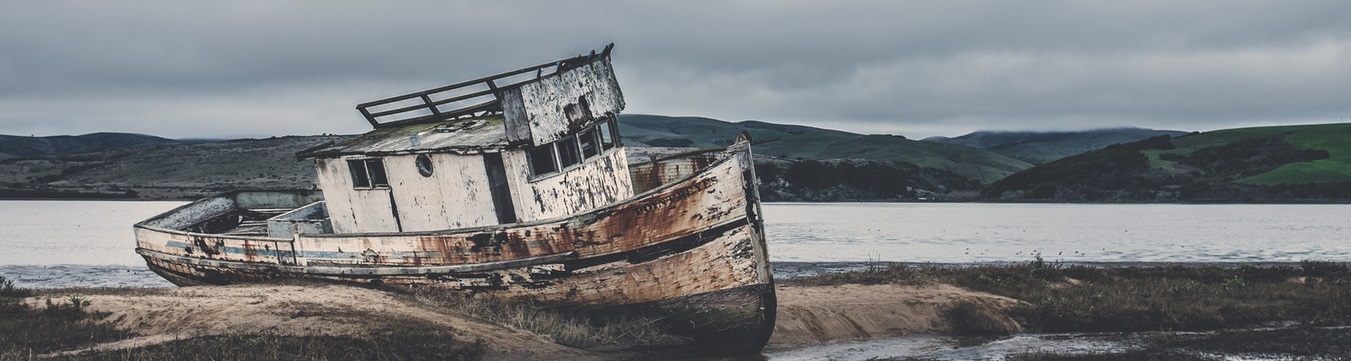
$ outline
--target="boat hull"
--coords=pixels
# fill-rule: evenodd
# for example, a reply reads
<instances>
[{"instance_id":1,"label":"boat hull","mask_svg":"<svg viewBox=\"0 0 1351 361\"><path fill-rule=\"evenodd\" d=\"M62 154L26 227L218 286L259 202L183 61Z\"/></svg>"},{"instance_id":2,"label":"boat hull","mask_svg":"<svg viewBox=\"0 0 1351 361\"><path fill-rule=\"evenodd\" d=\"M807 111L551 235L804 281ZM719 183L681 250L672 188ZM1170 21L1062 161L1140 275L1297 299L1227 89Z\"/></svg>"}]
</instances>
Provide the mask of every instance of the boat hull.
<instances>
[{"instance_id":1,"label":"boat hull","mask_svg":"<svg viewBox=\"0 0 1351 361\"><path fill-rule=\"evenodd\" d=\"M211 217L219 218L230 209L225 200L203 200L136 225L139 253L145 258L150 269L177 285L212 285L259 282L296 278L355 284L406 285L587 308L636 307L657 310L674 326L706 351L718 353L756 352L766 344L774 325L776 302L748 149L730 151L699 172L610 207L575 216L539 222L434 232L323 235L299 234L291 239L193 232L185 231Z\"/></svg>"}]
</instances>

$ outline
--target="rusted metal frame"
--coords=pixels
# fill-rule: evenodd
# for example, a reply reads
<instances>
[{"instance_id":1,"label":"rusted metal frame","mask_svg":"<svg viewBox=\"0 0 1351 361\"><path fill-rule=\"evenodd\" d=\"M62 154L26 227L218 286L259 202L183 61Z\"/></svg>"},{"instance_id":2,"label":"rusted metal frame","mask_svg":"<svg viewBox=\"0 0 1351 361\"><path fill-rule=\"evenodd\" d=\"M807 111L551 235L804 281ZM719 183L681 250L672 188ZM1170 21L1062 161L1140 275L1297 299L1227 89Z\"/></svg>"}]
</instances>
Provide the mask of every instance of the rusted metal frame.
<instances>
[{"instance_id":1,"label":"rusted metal frame","mask_svg":"<svg viewBox=\"0 0 1351 361\"><path fill-rule=\"evenodd\" d=\"M502 153L511 146L503 145L495 147L470 147L454 146L413 150L375 151L339 151L305 154L306 158L315 158L336 157L354 155L382 156L401 155L431 154L450 153L462 155L476 155L488 153Z\"/></svg>"},{"instance_id":2,"label":"rusted metal frame","mask_svg":"<svg viewBox=\"0 0 1351 361\"><path fill-rule=\"evenodd\" d=\"M358 107L359 112L361 113L366 120L370 123L373 128L378 126L381 124L371 114L367 108L362 107ZM328 142L320 146L325 146L334 142Z\"/></svg>"},{"instance_id":3,"label":"rusted metal frame","mask_svg":"<svg viewBox=\"0 0 1351 361\"><path fill-rule=\"evenodd\" d=\"M424 103L434 115L439 115L441 111L437 108L437 104L433 102L428 94L424 93L421 94L421 98L424 102Z\"/></svg>"},{"instance_id":4,"label":"rusted metal frame","mask_svg":"<svg viewBox=\"0 0 1351 361\"><path fill-rule=\"evenodd\" d=\"M391 113L387 111L373 114L369 113L368 108L421 97L465 87L498 79L522 74L555 65L556 61L538 65L467 81L462 82L428 90L391 97L359 104L357 107L367 118L376 129L389 123L381 123L374 118L384 115L390 115L434 106L428 104L412 106L395 109L399 111Z\"/></svg>"},{"instance_id":5,"label":"rusted metal frame","mask_svg":"<svg viewBox=\"0 0 1351 361\"><path fill-rule=\"evenodd\" d=\"M425 102L420 105L413 105L370 114L375 118L401 113L424 108L430 109L434 116L443 114L437 107L437 106L487 95L495 95L495 91L491 88L489 89L461 95L441 100L433 101L430 96L431 93L424 92L418 95ZM390 123L381 123L382 127Z\"/></svg>"},{"instance_id":6,"label":"rusted metal frame","mask_svg":"<svg viewBox=\"0 0 1351 361\"><path fill-rule=\"evenodd\" d=\"M478 114L476 113L485 112L492 113L501 111L501 105L499 100L494 99L483 102L444 113L404 119L383 123L379 123L375 128L379 128L440 121L455 119L467 116L479 116L488 114Z\"/></svg>"},{"instance_id":7,"label":"rusted metal frame","mask_svg":"<svg viewBox=\"0 0 1351 361\"><path fill-rule=\"evenodd\" d=\"M416 267L402 266L348 267L263 264L256 262L234 261L198 258L175 255L139 248L135 251L142 256L176 263L232 269L259 271L277 271L300 274L344 276L381 276L426 275L483 272L505 269L526 267L567 261L577 256L576 252L568 252L529 258L460 265L430 266Z\"/></svg>"},{"instance_id":8,"label":"rusted metal frame","mask_svg":"<svg viewBox=\"0 0 1351 361\"><path fill-rule=\"evenodd\" d=\"M544 76L542 70L549 67L555 67L554 71L547 75L552 75L587 64L608 57L614 44L610 43L600 54L583 55L533 66L423 91L391 97L359 104L357 108L374 128L392 125L395 122L384 123L379 122L376 118L381 116L401 113L419 109L430 108L434 115L414 118L401 119L396 122L401 122L411 120L425 121L431 119L435 119L438 112L432 104L415 105L373 114L368 111L370 107L382 105L422 97L425 103L430 101L426 98L431 94L440 93L481 83L487 83L490 89L487 93L477 95L494 94L496 99L490 103L500 102L500 94L501 90L519 86L523 84L536 81ZM536 70L537 74L536 79L524 80L520 82L499 86L492 81L531 72ZM455 110L447 113L461 113L470 107ZM484 104L480 104L471 107L476 109Z\"/></svg>"}]
</instances>

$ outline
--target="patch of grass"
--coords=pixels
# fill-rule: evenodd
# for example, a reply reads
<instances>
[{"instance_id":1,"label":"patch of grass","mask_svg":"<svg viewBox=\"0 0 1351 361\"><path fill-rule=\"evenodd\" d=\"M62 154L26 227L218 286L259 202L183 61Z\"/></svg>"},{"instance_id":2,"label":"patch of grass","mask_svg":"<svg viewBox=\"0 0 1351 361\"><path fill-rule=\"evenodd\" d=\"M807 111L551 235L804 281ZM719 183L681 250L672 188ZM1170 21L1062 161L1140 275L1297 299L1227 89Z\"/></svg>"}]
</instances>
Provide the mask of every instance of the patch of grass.
<instances>
[{"instance_id":1,"label":"patch of grass","mask_svg":"<svg viewBox=\"0 0 1351 361\"><path fill-rule=\"evenodd\" d=\"M0 277L0 300L9 299L28 297L32 293L31 290L22 288L16 287L13 281L1 276Z\"/></svg>"},{"instance_id":2,"label":"patch of grass","mask_svg":"<svg viewBox=\"0 0 1351 361\"><path fill-rule=\"evenodd\" d=\"M89 301L79 297L70 297L63 299L46 298L44 307L32 307L21 302L23 298L31 296L33 291L26 289L14 287L12 282L0 276L0 359L6 359L10 356L49 352L79 347L99 342L110 341L126 337L127 333L117 329L110 323L102 320L107 314L88 312Z\"/></svg>"},{"instance_id":3,"label":"patch of grass","mask_svg":"<svg viewBox=\"0 0 1351 361\"><path fill-rule=\"evenodd\" d=\"M941 273L946 269L937 267L927 267L917 268L895 265L888 266L870 267L866 270L846 272L828 273L813 276L777 281L781 284L799 286L825 286L847 284L861 284L868 285L887 284L920 285L929 284L940 281Z\"/></svg>"},{"instance_id":4,"label":"patch of grass","mask_svg":"<svg viewBox=\"0 0 1351 361\"><path fill-rule=\"evenodd\" d=\"M1296 267L1211 266L1119 267L1064 266L1038 259L1029 263L961 268L928 267L914 268L893 267L886 269L819 276L787 282L792 284L815 285L850 283L878 284L883 283L914 284L928 282L946 283L1025 301L1012 315L1027 329L1045 332L1095 332L1201 330L1247 327L1290 322L1319 326L1351 325L1351 269L1339 263L1307 261Z\"/></svg>"},{"instance_id":5,"label":"patch of grass","mask_svg":"<svg viewBox=\"0 0 1351 361\"><path fill-rule=\"evenodd\" d=\"M57 358L67 360L478 360L486 351L481 341L468 343L455 339L450 331L433 324L422 322L403 322L398 327L378 330L366 337L332 336L290 336L270 334L211 336L186 339L135 349L85 353Z\"/></svg>"},{"instance_id":6,"label":"patch of grass","mask_svg":"<svg viewBox=\"0 0 1351 361\"><path fill-rule=\"evenodd\" d=\"M1351 137L1351 124L1331 124L1242 128L1213 131L1175 138L1174 143L1178 147L1169 153L1187 154L1201 148L1231 143L1247 138L1257 138L1268 137L1279 134L1288 134L1283 140L1299 149L1312 149L1327 150L1330 158L1312 161L1286 164L1268 172L1244 178L1238 181L1243 184L1260 185L1319 183L1337 183L1351 181L1351 143L1346 142L1347 137Z\"/></svg>"},{"instance_id":7,"label":"patch of grass","mask_svg":"<svg viewBox=\"0 0 1351 361\"><path fill-rule=\"evenodd\" d=\"M114 295L137 296L148 296L169 294L174 288L164 287L67 287L65 288L45 288L32 290L32 295L42 297L63 297L61 296L75 293L89 295Z\"/></svg>"},{"instance_id":8,"label":"patch of grass","mask_svg":"<svg viewBox=\"0 0 1351 361\"><path fill-rule=\"evenodd\" d=\"M410 291L417 300L455 311L461 314L487 322L530 331L552 337L557 343L580 348L592 348L672 345L688 343L687 339L673 334L664 323L664 319L658 314L641 310L620 310L600 312L593 310L573 310L532 302L503 300L469 295L458 292L448 292L431 288L424 288Z\"/></svg>"}]
</instances>

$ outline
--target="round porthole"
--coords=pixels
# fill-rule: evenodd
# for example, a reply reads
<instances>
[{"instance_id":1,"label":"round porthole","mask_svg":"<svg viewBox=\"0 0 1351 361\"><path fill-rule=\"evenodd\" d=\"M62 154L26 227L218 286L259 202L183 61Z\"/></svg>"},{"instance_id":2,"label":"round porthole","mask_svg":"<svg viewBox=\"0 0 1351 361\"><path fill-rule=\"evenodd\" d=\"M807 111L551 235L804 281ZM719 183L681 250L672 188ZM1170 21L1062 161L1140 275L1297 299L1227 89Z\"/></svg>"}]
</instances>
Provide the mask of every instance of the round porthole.
<instances>
[{"instance_id":1,"label":"round porthole","mask_svg":"<svg viewBox=\"0 0 1351 361\"><path fill-rule=\"evenodd\" d=\"M418 155L415 162L419 173L425 177L430 177L433 173L433 165L429 156L425 154L421 154L423 155Z\"/></svg>"}]
</instances>

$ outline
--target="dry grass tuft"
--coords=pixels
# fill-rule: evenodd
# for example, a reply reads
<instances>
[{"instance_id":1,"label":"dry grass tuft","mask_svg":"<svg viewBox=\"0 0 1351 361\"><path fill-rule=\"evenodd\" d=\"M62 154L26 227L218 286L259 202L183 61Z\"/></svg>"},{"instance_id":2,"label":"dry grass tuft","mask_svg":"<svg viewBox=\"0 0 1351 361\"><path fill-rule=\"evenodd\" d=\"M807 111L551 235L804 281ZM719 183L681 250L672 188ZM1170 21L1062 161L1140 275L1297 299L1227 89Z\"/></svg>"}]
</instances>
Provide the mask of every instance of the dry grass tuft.
<instances>
[{"instance_id":1,"label":"dry grass tuft","mask_svg":"<svg viewBox=\"0 0 1351 361\"><path fill-rule=\"evenodd\" d=\"M670 333L659 314L637 310L598 311L590 310L573 310L524 301L507 301L427 288L411 291L415 299L457 312L467 316L487 322L525 330L552 337L557 343L580 348L592 348L650 346L681 344L689 340Z\"/></svg>"}]
</instances>

